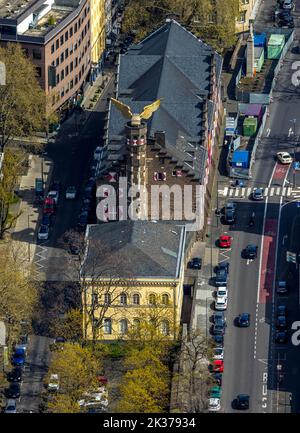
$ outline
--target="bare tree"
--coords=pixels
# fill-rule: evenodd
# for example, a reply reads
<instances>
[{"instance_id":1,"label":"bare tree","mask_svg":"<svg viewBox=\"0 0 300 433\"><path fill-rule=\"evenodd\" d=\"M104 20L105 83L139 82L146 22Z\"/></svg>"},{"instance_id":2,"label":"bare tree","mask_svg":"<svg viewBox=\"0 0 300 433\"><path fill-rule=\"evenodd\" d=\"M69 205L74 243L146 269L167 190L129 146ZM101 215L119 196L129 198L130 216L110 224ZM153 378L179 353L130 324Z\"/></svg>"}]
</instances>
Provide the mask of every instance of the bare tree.
<instances>
[{"instance_id":1,"label":"bare tree","mask_svg":"<svg viewBox=\"0 0 300 433\"><path fill-rule=\"evenodd\" d=\"M185 411L194 413L205 412L207 408L207 401L209 388L214 382L208 368L210 359L212 358L212 346L205 336L198 331L192 331L183 336L181 345L181 349L179 353L179 363L180 367L179 372L174 377L174 379L181 395Z\"/></svg>"},{"instance_id":2,"label":"bare tree","mask_svg":"<svg viewBox=\"0 0 300 433\"><path fill-rule=\"evenodd\" d=\"M71 256L73 256L72 261L81 294L83 319L83 337L85 341L91 338L93 348L98 338L103 338L105 319L111 319L120 313L120 309L127 310L128 306L128 298L134 285L134 280L129 272L123 269L124 259L122 255L116 252L112 255L110 249L100 240L87 240L83 234L72 230L65 233L62 241L64 246ZM78 259L73 259L75 255Z\"/></svg>"}]
</instances>

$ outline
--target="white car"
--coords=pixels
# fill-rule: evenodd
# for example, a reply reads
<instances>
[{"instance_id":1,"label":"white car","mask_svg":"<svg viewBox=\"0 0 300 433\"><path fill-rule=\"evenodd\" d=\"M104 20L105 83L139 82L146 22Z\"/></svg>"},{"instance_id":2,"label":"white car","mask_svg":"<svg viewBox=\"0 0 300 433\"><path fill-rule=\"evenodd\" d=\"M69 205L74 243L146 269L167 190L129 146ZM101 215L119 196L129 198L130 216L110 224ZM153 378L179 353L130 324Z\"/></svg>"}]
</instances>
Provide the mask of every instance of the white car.
<instances>
[{"instance_id":1,"label":"white car","mask_svg":"<svg viewBox=\"0 0 300 433\"><path fill-rule=\"evenodd\" d=\"M5 413L17 413L16 406L16 400L14 399L8 399L7 402L5 409Z\"/></svg>"},{"instance_id":2,"label":"white car","mask_svg":"<svg viewBox=\"0 0 300 433\"><path fill-rule=\"evenodd\" d=\"M75 199L76 197L76 188L74 186L71 186L67 187L66 192L66 196L65 194L66 199Z\"/></svg>"},{"instance_id":3,"label":"white car","mask_svg":"<svg viewBox=\"0 0 300 433\"><path fill-rule=\"evenodd\" d=\"M78 401L79 406L86 406L84 407L95 405L100 405L104 407L108 407L108 395L107 391L105 387L101 387L96 390L96 391L92 392L88 392L84 393L85 398Z\"/></svg>"},{"instance_id":4,"label":"white car","mask_svg":"<svg viewBox=\"0 0 300 433\"><path fill-rule=\"evenodd\" d=\"M103 148L99 146L97 146L94 152L94 160L98 161L100 160Z\"/></svg>"},{"instance_id":5,"label":"white car","mask_svg":"<svg viewBox=\"0 0 300 433\"><path fill-rule=\"evenodd\" d=\"M48 197L53 199L56 205L58 204L59 194L59 192L57 191L51 191L48 193Z\"/></svg>"},{"instance_id":6,"label":"white car","mask_svg":"<svg viewBox=\"0 0 300 433\"><path fill-rule=\"evenodd\" d=\"M223 296L227 297L228 295L227 287L223 286L221 286L217 288L217 297L225 297Z\"/></svg>"},{"instance_id":7,"label":"white car","mask_svg":"<svg viewBox=\"0 0 300 433\"><path fill-rule=\"evenodd\" d=\"M288 152L278 152L277 155L278 160L283 164L289 164L293 162L293 158L291 156Z\"/></svg>"},{"instance_id":8,"label":"white car","mask_svg":"<svg viewBox=\"0 0 300 433\"><path fill-rule=\"evenodd\" d=\"M226 310L227 308L227 297L225 296L218 296L215 302L215 309L218 310Z\"/></svg>"},{"instance_id":9,"label":"white car","mask_svg":"<svg viewBox=\"0 0 300 433\"><path fill-rule=\"evenodd\" d=\"M217 347L215 348L214 349L214 354L213 359L216 360L223 360L224 356L224 351L223 347Z\"/></svg>"},{"instance_id":10,"label":"white car","mask_svg":"<svg viewBox=\"0 0 300 433\"><path fill-rule=\"evenodd\" d=\"M51 373L50 378L48 385L48 391L55 392L59 390L59 378L58 374L52 374Z\"/></svg>"},{"instance_id":11,"label":"white car","mask_svg":"<svg viewBox=\"0 0 300 433\"><path fill-rule=\"evenodd\" d=\"M215 412L220 410L221 409L220 400L219 398L210 398L208 402L208 410L212 412Z\"/></svg>"},{"instance_id":12,"label":"white car","mask_svg":"<svg viewBox=\"0 0 300 433\"><path fill-rule=\"evenodd\" d=\"M45 225L41 225L39 228L38 233L38 239L41 240L47 240L49 237L49 226Z\"/></svg>"}]
</instances>

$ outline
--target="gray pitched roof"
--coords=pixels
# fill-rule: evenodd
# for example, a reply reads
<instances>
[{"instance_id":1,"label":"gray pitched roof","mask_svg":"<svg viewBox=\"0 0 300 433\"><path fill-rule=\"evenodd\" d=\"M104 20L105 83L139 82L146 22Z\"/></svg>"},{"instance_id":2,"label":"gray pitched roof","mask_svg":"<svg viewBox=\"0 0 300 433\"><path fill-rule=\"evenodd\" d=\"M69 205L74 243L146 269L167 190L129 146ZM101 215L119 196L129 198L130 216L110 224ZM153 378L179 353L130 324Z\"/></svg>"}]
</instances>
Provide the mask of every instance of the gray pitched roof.
<instances>
[{"instance_id":1,"label":"gray pitched roof","mask_svg":"<svg viewBox=\"0 0 300 433\"><path fill-rule=\"evenodd\" d=\"M171 154L175 152L180 161L185 162L186 156L182 140L188 148L188 142L198 143L194 173L195 177L202 180L204 172L206 156L206 150L200 144L202 134L203 102L207 97L209 92L211 63L213 53L216 64L217 80L220 81L222 62L222 58L210 47L198 39L176 22L172 20L150 35L139 44L134 46L125 54L120 56L120 61L118 81L118 98L130 106L133 112L141 112L144 106L149 104L158 98L163 98L161 106L148 122L148 136L152 135L159 130L165 131L166 141L166 147ZM108 135L110 141L114 141L113 136L123 136L125 119L115 107L111 106ZM208 126L212 127L214 107L212 102L208 100Z\"/></svg>"},{"instance_id":2,"label":"gray pitched roof","mask_svg":"<svg viewBox=\"0 0 300 433\"><path fill-rule=\"evenodd\" d=\"M94 263L102 275L111 276L108 263L115 263L117 266L118 277L153 278L178 278L180 269L179 265L183 257L185 237L184 221L134 221L128 220L122 221L112 222L88 226L88 231L89 247L84 267L84 272L86 276L95 274ZM187 239L190 239L192 233L188 233ZM99 249L103 252L103 256L99 255ZM94 259L98 253L97 260ZM105 272L101 271L105 268Z\"/></svg>"}]
</instances>

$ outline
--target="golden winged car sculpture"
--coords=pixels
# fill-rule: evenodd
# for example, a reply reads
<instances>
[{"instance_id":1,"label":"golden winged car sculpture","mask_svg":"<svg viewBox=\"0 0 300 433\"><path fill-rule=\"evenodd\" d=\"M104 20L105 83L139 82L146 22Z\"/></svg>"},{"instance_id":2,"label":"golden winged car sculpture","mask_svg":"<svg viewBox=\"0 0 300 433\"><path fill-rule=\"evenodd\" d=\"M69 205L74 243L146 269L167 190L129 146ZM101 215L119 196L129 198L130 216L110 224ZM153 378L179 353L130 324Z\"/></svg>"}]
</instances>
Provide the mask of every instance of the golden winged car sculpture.
<instances>
[{"instance_id":1,"label":"golden winged car sculpture","mask_svg":"<svg viewBox=\"0 0 300 433\"><path fill-rule=\"evenodd\" d=\"M162 99L158 99L151 104L144 107L144 108L141 114L133 113L132 112L129 106L116 99L111 97L111 101L126 118L131 119L131 125L134 126L138 126L141 124L141 120L144 119L149 119L152 115L159 107Z\"/></svg>"}]
</instances>

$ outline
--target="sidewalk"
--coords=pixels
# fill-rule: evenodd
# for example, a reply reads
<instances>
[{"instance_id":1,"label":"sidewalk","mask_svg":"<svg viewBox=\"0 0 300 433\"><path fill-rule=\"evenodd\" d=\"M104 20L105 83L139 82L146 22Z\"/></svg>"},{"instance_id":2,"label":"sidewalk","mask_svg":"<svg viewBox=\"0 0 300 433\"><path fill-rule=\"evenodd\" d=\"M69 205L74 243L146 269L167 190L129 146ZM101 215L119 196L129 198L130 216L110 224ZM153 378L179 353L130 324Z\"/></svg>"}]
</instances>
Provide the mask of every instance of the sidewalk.
<instances>
[{"instance_id":1,"label":"sidewalk","mask_svg":"<svg viewBox=\"0 0 300 433\"><path fill-rule=\"evenodd\" d=\"M34 204L35 194L35 178L41 178L42 176L41 172L43 167L43 175L46 192L49 185L53 166L52 161L48 158L35 155L29 155L29 167L26 175L22 176L21 178L18 195L21 199L18 208L14 209L14 213L21 213L11 234L13 244L22 255L25 261L31 262L34 256L36 245L36 230L41 208Z\"/></svg>"}]
</instances>

